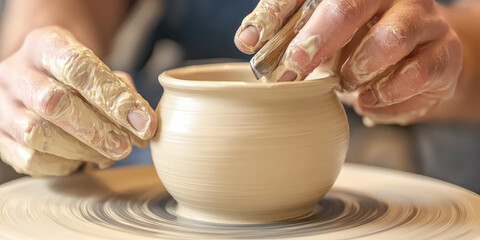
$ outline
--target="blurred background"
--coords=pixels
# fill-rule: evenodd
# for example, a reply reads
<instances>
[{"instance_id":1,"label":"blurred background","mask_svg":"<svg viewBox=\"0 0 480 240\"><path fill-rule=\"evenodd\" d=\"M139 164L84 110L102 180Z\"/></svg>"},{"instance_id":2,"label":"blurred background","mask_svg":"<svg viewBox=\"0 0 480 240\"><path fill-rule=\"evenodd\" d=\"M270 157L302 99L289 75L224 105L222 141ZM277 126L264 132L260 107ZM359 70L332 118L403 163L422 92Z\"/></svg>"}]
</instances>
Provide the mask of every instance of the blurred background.
<instances>
[{"instance_id":1,"label":"blurred background","mask_svg":"<svg viewBox=\"0 0 480 240\"><path fill-rule=\"evenodd\" d=\"M162 94L162 89L157 80L157 76L166 69L189 65L219 62L248 61L251 57L238 51L233 43L234 33L244 17L256 6L257 0L228 1L220 0L177 0L173 1L139 0L134 5L130 15L117 35L111 53L105 61L114 70L121 70L129 73L134 77L138 91L155 108ZM437 123L412 125L407 127L395 126L377 126L370 128L363 126L361 118L352 109L345 107L350 122L351 140L347 161L413 172L447 181L480 193L480 124ZM135 149L127 159L118 162L115 166L138 164L151 164L150 153L148 149ZM19 177L12 169L0 161L0 183ZM5 1L0 0L0 17ZM448 4L449 0L442 3Z\"/></svg>"}]
</instances>

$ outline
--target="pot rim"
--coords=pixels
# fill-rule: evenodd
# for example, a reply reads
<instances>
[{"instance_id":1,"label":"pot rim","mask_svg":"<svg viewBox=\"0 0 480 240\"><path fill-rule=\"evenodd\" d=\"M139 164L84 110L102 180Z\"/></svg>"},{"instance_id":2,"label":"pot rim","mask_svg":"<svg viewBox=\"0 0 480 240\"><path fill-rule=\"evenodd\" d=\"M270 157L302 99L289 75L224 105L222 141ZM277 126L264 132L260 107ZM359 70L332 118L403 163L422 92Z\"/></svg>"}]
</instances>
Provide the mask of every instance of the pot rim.
<instances>
[{"instance_id":1,"label":"pot rim","mask_svg":"<svg viewBox=\"0 0 480 240\"><path fill-rule=\"evenodd\" d=\"M234 81L222 80L218 81L212 80L204 80L193 77L196 73L203 72L203 73L210 72L219 72L231 70L241 70L246 69L250 70L250 65L246 62L235 63L222 63L197 65L178 68L165 71L157 77L162 87L171 87L179 89L205 90L222 88L223 89L259 89L282 88L288 88L309 87L323 85L329 85L332 89L339 85L339 79L336 73L329 70L321 70L328 74L328 76L320 78L306 80L302 81L284 82L270 82L266 83L256 82ZM176 77L174 76L178 74L184 74L193 76L188 79L186 77L182 78Z\"/></svg>"}]
</instances>

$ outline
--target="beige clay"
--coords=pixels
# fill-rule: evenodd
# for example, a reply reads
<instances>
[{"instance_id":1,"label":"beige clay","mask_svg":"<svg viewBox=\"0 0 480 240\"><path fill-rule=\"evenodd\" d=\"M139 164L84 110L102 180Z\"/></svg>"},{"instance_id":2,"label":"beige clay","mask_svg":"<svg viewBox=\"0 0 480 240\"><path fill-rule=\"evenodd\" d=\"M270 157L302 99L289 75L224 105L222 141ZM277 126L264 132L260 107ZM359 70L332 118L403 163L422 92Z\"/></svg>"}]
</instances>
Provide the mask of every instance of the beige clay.
<instances>
[{"instance_id":1,"label":"beige clay","mask_svg":"<svg viewBox=\"0 0 480 240\"><path fill-rule=\"evenodd\" d=\"M317 205L317 211L309 219L271 224L244 225L213 224L196 222L179 216L175 211L175 202L165 191L153 167L139 167L105 170L59 178L38 179L24 178L0 186L0 239L65 240L80 240L133 239L137 240L180 239L294 239L298 240L341 239L395 240L412 239L471 240L480 237L480 196L450 184L420 176L389 170L349 164L345 164L334 186Z\"/></svg>"},{"instance_id":2,"label":"beige clay","mask_svg":"<svg viewBox=\"0 0 480 240\"><path fill-rule=\"evenodd\" d=\"M332 91L339 81L327 72L319 72L318 80L299 82L263 84L249 81L254 79L247 64L229 64L185 68L166 72L160 79L166 90L158 110L163 121L152 145L157 172L164 182L160 183L154 169L150 167L127 168L78 174L66 177L42 179L23 178L0 186L0 239L264 239L456 239L476 239L480 234L480 197L476 194L443 182L411 174L377 168L346 164L332 189L328 191L335 180L344 158L348 139L348 131L343 110ZM58 164L70 163L74 169L79 162L57 161L52 157L51 166L65 169ZM166 192L164 185L176 199L178 203ZM31 156L41 159L49 154ZM261 224L232 224L228 223L265 223ZM318 201L327 191L327 195Z\"/></svg>"},{"instance_id":3,"label":"beige clay","mask_svg":"<svg viewBox=\"0 0 480 240\"><path fill-rule=\"evenodd\" d=\"M322 79L283 83L258 83L247 63L197 66L168 71L162 74L159 79L165 91L157 111L161 121L159 132L151 143L152 155L159 175L167 189L178 202L178 214L193 219L225 223L264 223L308 216L314 211L315 204L332 186L344 161L348 145L348 125L344 110L332 89L338 85L338 77L326 72L321 73Z\"/></svg>"}]
</instances>

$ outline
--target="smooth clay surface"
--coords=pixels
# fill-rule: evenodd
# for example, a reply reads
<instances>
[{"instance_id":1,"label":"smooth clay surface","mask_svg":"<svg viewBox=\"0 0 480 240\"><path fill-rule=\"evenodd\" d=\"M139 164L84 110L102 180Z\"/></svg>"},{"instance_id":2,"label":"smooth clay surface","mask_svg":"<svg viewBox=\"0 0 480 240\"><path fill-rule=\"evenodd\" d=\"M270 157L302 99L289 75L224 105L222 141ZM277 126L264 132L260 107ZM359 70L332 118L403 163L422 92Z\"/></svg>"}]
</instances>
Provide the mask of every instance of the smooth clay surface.
<instances>
[{"instance_id":1,"label":"smooth clay surface","mask_svg":"<svg viewBox=\"0 0 480 240\"><path fill-rule=\"evenodd\" d=\"M24 178L0 186L0 239L49 239L54 240L133 239L138 240L153 239L292 239L313 240L346 239L391 240L402 239L471 240L480 238L480 196L450 184L416 175L395 171L349 164L345 164L335 184L325 197L316 204L316 210L313 215L303 220L269 224L235 225L202 223L183 218L175 212L176 203L166 192L159 180L153 167L142 167L107 170L58 178L42 179Z\"/></svg>"},{"instance_id":2,"label":"smooth clay surface","mask_svg":"<svg viewBox=\"0 0 480 240\"><path fill-rule=\"evenodd\" d=\"M348 146L349 132L344 110L333 90L338 84L338 78L331 73L321 72L311 80L299 82L269 83L257 82L247 63L196 66L167 71L158 78L164 89L164 94L157 109L161 124L159 131L151 143L152 155L158 174L168 191L178 202L177 213L186 218L219 223L240 223L244 224L276 222L310 216L315 210L315 204L329 191L338 175L345 158Z\"/></svg>"}]
</instances>

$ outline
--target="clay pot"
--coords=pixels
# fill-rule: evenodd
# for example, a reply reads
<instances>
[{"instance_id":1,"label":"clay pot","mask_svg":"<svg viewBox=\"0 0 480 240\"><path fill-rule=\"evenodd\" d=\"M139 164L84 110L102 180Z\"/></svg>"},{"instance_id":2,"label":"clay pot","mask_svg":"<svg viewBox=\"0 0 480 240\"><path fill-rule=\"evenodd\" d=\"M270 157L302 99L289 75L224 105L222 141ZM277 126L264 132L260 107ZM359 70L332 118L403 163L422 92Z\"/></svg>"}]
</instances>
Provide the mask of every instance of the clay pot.
<instances>
[{"instance_id":1,"label":"clay pot","mask_svg":"<svg viewBox=\"0 0 480 240\"><path fill-rule=\"evenodd\" d=\"M205 221L225 223L262 223L279 221L307 216L313 212L316 204L332 186L338 175L347 153L349 133L345 112L333 89L338 85L338 78L329 72L320 72L321 79L296 82L272 83L257 83L247 63L233 64L220 64L186 67L164 72L158 78L165 91L157 109L161 124L159 131L151 143L152 156L159 176L168 191L178 203L177 212L179 216Z\"/></svg>"}]
</instances>

